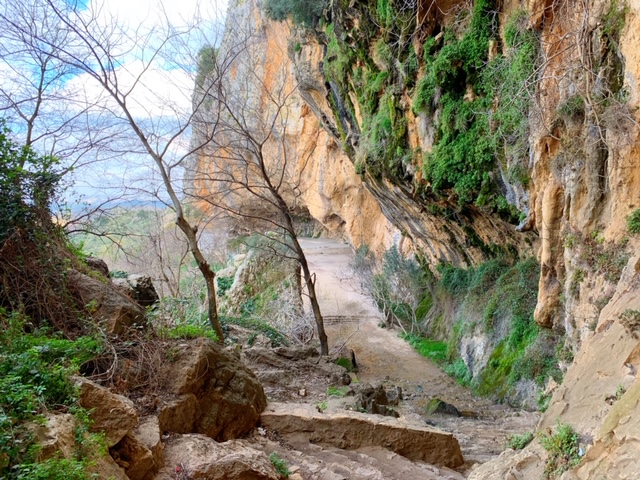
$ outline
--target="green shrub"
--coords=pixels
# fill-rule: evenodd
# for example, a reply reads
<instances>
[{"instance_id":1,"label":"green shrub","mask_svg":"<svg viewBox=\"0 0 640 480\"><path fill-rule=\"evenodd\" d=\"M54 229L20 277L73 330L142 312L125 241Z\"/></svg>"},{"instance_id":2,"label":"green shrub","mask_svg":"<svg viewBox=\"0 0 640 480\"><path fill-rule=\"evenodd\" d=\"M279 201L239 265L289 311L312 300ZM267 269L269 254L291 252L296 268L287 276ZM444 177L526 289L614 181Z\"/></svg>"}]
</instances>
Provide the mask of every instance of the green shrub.
<instances>
[{"instance_id":1,"label":"green shrub","mask_svg":"<svg viewBox=\"0 0 640 480\"><path fill-rule=\"evenodd\" d=\"M172 327L166 327L158 329L158 334L160 338L179 339L208 338L214 341L217 341L217 337L215 331L212 330L210 326L206 325L190 324L180 324Z\"/></svg>"},{"instance_id":2,"label":"green shrub","mask_svg":"<svg viewBox=\"0 0 640 480\"><path fill-rule=\"evenodd\" d=\"M385 65L385 70L389 69L392 65L393 59L393 55L392 51L390 47L385 40L384 37L380 37L373 45L374 53L378 61Z\"/></svg>"},{"instance_id":3,"label":"green shrub","mask_svg":"<svg viewBox=\"0 0 640 480\"><path fill-rule=\"evenodd\" d=\"M627 227L630 232L635 234L640 233L640 209L636 209L626 217Z\"/></svg>"},{"instance_id":4,"label":"green shrub","mask_svg":"<svg viewBox=\"0 0 640 480\"><path fill-rule=\"evenodd\" d=\"M30 235L36 235L46 225L50 223L50 217L49 206L58 189L62 174L58 171L59 161L55 157L38 155L28 147L19 146L10 139L10 131L5 125L3 120L0 120L0 247L14 231L21 229L27 229Z\"/></svg>"},{"instance_id":5,"label":"green shrub","mask_svg":"<svg viewBox=\"0 0 640 480\"><path fill-rule=\"evenodd\" d=\"M405 335L403 338L419 353L423 356L435 362L442 362L446 360L447 344L444 342L422 338L414 334L415 335Z\"/></svg>"},{"instance_id":6,"label":"green shrub","mask_svg":"<svg viewBox=\"0 0 640 480\"><path fill-rule=\"evenodd\" d=\"M578 119L584 116L585 112L585 105L584 100L581 95L576 94L569 97L563 102L558 106L557 112L560 117L567 119Z\"/></svg>"},{"instance_id":7,"label":"green shrub","mask_svg":"<svg viewBox=\"0 0 640 480\"><path fill-rule=\"evenodd\" d=\"M519 450L523 449L534 439L534 435L530 432L519 435L517 434L511 435L507 438L507 442L506 447L515 450Z\"/></svg>"},{"instance_id":8,"label":"green shrub","mask_svg":"<svg viewBox=\"0 0 640 480\"><path fill-rule=\"evenodd\" d=\"M474 381L474 388L479 394L496 396L502 400L509 392L514 382L524 378L538 380L556 372L557 364L553 348L541 350L529 348L536 340L540 331L532 318L537 300L537 282L539 274L539 266L533 257L513 263L498 257L474 268L462 269L449 264L442 264L437 267L441 276L436 285L437 294L481 313L485 332L490 333L495 330L496 322L502 322L500 330L505 332L494 349L487 364ZM457 377L466 377L458 356L458 345L466 330L477 328L462 318L457 318L447 342L447 360L454 364L446 368Z\"/></svg>"},{"instance_id":9,"label":"green shrub","mask_svg":"<svg viewBox=\"0 0 640 480\"><path fill-rule=\"evenodd\" d=\"M624 327L627 332L632 333L636 331L640 330L640 311L631 309L626 309L619 317L621 323Z\"/></svg>"},{"instance_id":10,"label":"green shrub","mask_svg":"<svg viewBox=\"0 0 640 480\"><path fill-rule=\"evenodd\" d=\"M213 72L216 66L217 49L211 46L206 46L201 48L198 54L198 65L196 79L196 85L200 88L204 87L204 82L207 76Z\"/></svg>"},{"instance_id":11,"label":"green shrub","mask_svg":"<svg viewBox=\"0 0 640 480\"><path fill-rule=\"evenodd\" d=\"M323 64L325 76L329 81L333 81L339 86L344 85L351 66L351 52L346 48L344 44L338 40L334 30L334 24L328 24L325 34L327 43L325 59ZM339 119L337 116L336 120L339 124Z\"/></svg>"},{"instance_id":12,"label":"green shrub","mask_svg":"<svg viewBox=\"0 0 640 480\"><path fill-rule=\"evenodd\" d=\"M389 27L393 24L394 18L394 10L391 4L391 0L377 0L376 5L376 13L378 21L385 27Z\"/></svg>"},{"instance_id":13,"label":"green shrub","mask_svg":"<svg viewBox=\"0 0 640 480\"><path fill-rule=\"evenodd\" d=\"M89 477L87 470L87 462L75 460L53 458L55 459L48 459L41 463L33 463L20 465L17 469L16 479L21 480L87 480Z\"/></svg>"},{"instance_id":14,"label":"green shrub","mask_svg":"<svg viewBox=\"0 0 640 480\"><path fill-rule=\"evenodd\" d=\"M338 387L334 386L330 386L327 390L327 396L343 397L347 394L349 387L345 386Z\"/></svg>"},{"instance_id":15,"label":"green shrub","mask_svg":"<svg viewBox=\"0 0 640 480\"><path fill-rule=\"evenodd\" d=\"M289 470L286 464L286 461L279 456L277 452L272 452L269 456L270 461L275 468L278 475L284 478L288 478L290 474Z\"/></svg>"},{"instance_id":16,"label":"green shrub","mask_svg":"<svg viewBox=\"0 0 640 480\"><path fill-rule=\"evenodd\" d=\"M536 402L538 407L538 410L543 413L548 409L552 397L550 394L543 392L545 391L540 391L537 396L536 398Z\"/></svg>"},{"instance_id":17,"label":"green shrub","mask_svg":"<svg viewBox=\"0 0 640 480\"><path fill-rule=\"evenodd\" d=\"M229 330L229 325L236 325L243 328L254 331L265 336L270 339L273 346L287 346L289 343L285 335L264 321L258 319L246 317L239 317L221 316L220 321L225 335Z\"/></svg>"},{"instance_id":18,"label":"green shrub","mask_svg":"<svg viewBox=\"0 0 640 480\"><path fill-rule=\"evenodd\" d=\"M425 113L432 113L433 107L433 100L435 96L436 86L432 75L426 74L418 81L412 102L412 109L414 114Z\"/></svg>"},{"instance_id":19,"label":"green shrub","mask_svg":"<svg viewBox=\"0 0 640 480\"><path fill-rule=\"evenodd\" d=\"M546 479L556 478L566 471L576 466L580 463L579 445L579 438L577 434L569 424L557 424L554 433L544 434L540 437L540 442L542 446L548 453L548 458L545 465L544 475Z\"/></svg>"},{"instance_id":20,"label":"green shrub","mask_svg":"<svg viewBox=\"0 0 640 480\"><path fill-rule=\"evenodd\" d=\"M472 379L472 375L465 363L461 358L458 358L452 363L444 366L444 371L448 374L453 377L462 385L466 386L470 385Z\"/></svg>"},{"instance_id":21,"label":"green shrub","mask_svg":"<svg viewBox=\"0 0 640 480\"><path fill-rule=\"evenodd\" d=\"M507 448L510 448L514 450L521 450L528 445L533 441L533 433L529 432L519 435L516 434L507 436Z\"/></svg>"},{"instance_id":22,"label":"green shrub","mask_svg":"<svg viewBox=\"0 0 640 480\"><path fill-rule=\"evenodd\" d=\"M355 368L351 359L346 357L339 357L341 358L336 359L335 363L340 366L344 368L349 372L351 372L355 370Z\"/></svg>"},{"instance_id":23,"label":"green shrub","mask_svg":"<svg viewBox=\"0 0 640 480\"><path fill-rule=\"evenodd\" d=\"M217 276L216 279L218 289L217 292L219 296L225 296L226 292L230 289L233 284L234 278L233 276Z\"/></svg>"}]
</instances>

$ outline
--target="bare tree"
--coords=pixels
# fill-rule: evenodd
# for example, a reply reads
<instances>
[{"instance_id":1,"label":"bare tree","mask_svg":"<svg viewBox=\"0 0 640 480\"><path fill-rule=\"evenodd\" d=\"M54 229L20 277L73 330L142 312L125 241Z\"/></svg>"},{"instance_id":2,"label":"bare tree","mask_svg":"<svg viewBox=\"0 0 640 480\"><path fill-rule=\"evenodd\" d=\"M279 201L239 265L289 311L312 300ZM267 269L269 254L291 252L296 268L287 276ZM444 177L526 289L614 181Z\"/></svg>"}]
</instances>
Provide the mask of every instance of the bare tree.
<instances>
[{"instance_id":1,"label":"bare tree","mask_svg":"<svg viewBox=\"0 0 640 480\"><path fill-rule=\"evenodd\" d=\"M32 57L55 63L55 72L65 77L66 88L84 89L87 94L83 104L90 116L98 114L108 123L109 129L119 133L117 140L110 143L111 151L126 157L145 157L154 163L150 177L158 176L160 188L154 184L145 188L174 211L178 228L182 231L205 282L207 290L208 318L220 341L223 335L218 316L215 292L215 274L198 244L198 224L192 222L185 213L184 200L181 191L183 162L202 148L216 129L215 123L209 126L209 135L198 145L189 145L188 139L194 114L203 107L202 101L191 103L191 95L194 79L180 73L190 73L197 62L190 53L204 43L215 45L217 40L206 39L197 25L174 25L160 5L156 24L131 28L125 20L108 15L107 3L91 1L87 8L80 8L76 3L59 0L10 0L14 13L2 19L14 33L14 37ZM55 27L55 36L24 23L18 13L36 7L39 16ZM229 59L217 57L214 68L207 74L213 78L226 75L233 56L241 52L242 48L229 49ZM165 85L171 85L171 92L155 91L159 80ZM93 125L87 125L84 135L91 135Z\"/></svg>"},{"instance_id":2,"label":"bare tree","mask_svg":"<svg viewBox=\"0 0 640 480\"><path fill-rule=\"evenodd\" d=\"M270 235L282 248L278 249L279 255L296 260L302 269L303 291L307 296L313 313L323 356L328 354L328 340L324 328L324 323L315 288L315 279L299 241L295 219L303 192L302 175L313 153L312 149L301 152L296 144L295 132L290 131L290 116L298 99L295 94L296 88L289 71L278 68L264 59L266 48L274 49L274 45L267 46L260 38L227 31L226 36L250 38L250 42L242 46L244 54L236 58L233 67L236 74L233 79L224 77L206 78L203 91L197 93L210 108L198 112L194 126L195 133L207 136L207 128L214 122L217 128L200 160L192 166L193 181L196 186L192 192L195 198L208 202L213 208L239 219L259 233L274 232L278 235ZM224 52L230 47L223 43L220 50Z\"/></svg>"},{"instance_id":3,"label":"bare tree","mask_svg":"<svg viewBox=\"0 0 640 480\"><path fill-rule=\"evenodd\" d=\"M43 154L55 156L64 161L67 173L77 167L109 158L109 147L117 133L97 104L95 99L89 98L80 91L67 88L67 82L75 75L74 68L60 58L62 50L70 46L71 36L60 20L50 13L45 4L38 0L26 0L21 2L9 1L0 6L0 70L2 77L0 88L0 113L13 131L19 142Z\"/></svg>"}]
</instances>

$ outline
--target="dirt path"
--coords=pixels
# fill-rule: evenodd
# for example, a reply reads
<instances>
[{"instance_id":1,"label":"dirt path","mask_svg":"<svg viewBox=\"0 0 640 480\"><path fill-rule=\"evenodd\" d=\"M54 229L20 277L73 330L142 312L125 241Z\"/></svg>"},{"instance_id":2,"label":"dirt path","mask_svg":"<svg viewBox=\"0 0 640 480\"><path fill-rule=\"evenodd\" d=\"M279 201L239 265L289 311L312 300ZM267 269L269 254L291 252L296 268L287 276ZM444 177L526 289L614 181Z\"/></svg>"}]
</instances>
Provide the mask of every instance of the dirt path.
<instances>
[{"instance_id":1,"label":"dirt path","mask_svg":"<svg viewBox=\"0 0 640 480\"><path fill-rule=\"evenodd\" d=\"M421 356L393 330L388 330L377 326L383 319L371 300L362 293L359 282L353 275L349 267L354 253L349 245L330 239L303 239L303 245L310 265L317 277L317 292L323 313L331 347L344 343L355 352L359 367L358 380L375 384L380 383L402 387L406 397L401 413L451 432L457 436L466 459L470 464L487 461L502 452L507 435L534 430L539 415L494 404L489 399L475 397L469 390L459 385L429 360ZM425 412L425 407L429 400L435 397L455 405L459 410L469 412L473 417L428 416Z\"/></svg>"}]
</instances>

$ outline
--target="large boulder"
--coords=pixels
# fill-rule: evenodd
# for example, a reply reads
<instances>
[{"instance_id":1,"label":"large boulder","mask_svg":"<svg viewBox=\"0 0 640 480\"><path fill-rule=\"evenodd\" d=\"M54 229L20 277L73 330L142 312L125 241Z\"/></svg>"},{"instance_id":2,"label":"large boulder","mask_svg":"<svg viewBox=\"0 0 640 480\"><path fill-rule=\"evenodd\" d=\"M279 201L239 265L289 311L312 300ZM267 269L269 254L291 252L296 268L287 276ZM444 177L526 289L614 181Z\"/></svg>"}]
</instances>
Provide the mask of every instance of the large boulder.
<instances>
[{"instance_id":1,"label":"large boulder","mask_svg":"<svg viewBox=\"0 0 640 480\"><path fill-rule=\"evenodd\" d=\"M260 420L264 426L284 436L298 437L302 435L313 443L349 450L354 450L365 447L383 447L414 461L421 461L435 465L453 468L463 465L463 459L458 441L452 434L399 419L348 411L337 413L321 413L311 404L282 404L272 403L261 415Z\"/></svg>"},{"instance_id":2,"label":"large boulder","mask_svg":"<svg viewBox=\"0 0 640 480\"><path fill-rule=\"evenodd\" d=\"M105 388L83 377L74 377L79 390L79 402L82 407L90 411L89 417L92 421L91 431L100 432L105 432L105 439L108 447L112 447L122 440L125 435L136 427L138 423L138 417L132 401L121 395L116 394Z\"/></svg>"},{"instance_id":3,"label":"large boulder","mask_svg":"<svg viewBox=\"0 0 640 480\"><path fill-rule=\"evenodd\" d=\"M580 479L605 478L636 479L640 478L640 414L640 380L639 379L624 393L616 401L604 420L601 429L595 436L593 445L589 448L583 461L575 470L575 475L568 477ZM636 355L640 354L640 347L636 351Z\"/></svg>"},{"instance_id":4,"label":"large boulder","mask_svg":"<svg viewBox=\"0 0 640 480\"><path fill-rule=\"evenodd\" d=\"M198 399L193 393L188 393L164 402L160 408L159 417L159 424L161 432L184 433L193 433L198 409Z\"/></svg>"},{"instance_id":5,"label":"large boulder","mask_svg":"<svg viewBox=\"0 0 640 480\"><path fill-rule=\"evenodd\" d=\"M111 283L98 280L74 270L69 272L71 283L77 291L93 318L103 323L106 331L112 334L121 334L134 325L143 325L146 321L144 310L135 302L120 292Z\"/></svg>"},{"instance_id":6,"label":"large boulder","mask_svg":"<svg viewBox=\"0 0 640 480\"><path fill-rule=\"evenodd\" d=\"M189 430L180 425L189 423L189 417L179 422L173 418L195 401L194 430L220 441L230 440L250 431L255 427L261 412L265 409L267 402L263 389L252 371L247 368L234 355L208 339L198 339L178 346L175 363L168 365L163 375L166 388L176 396L176 400L165 405L160 412L160 426L163 431L177 430L184 432ZM170 428L177 423L178 427Z\"/></svg>"},{"instance_id":7,"label":"large boulder","mask_svg":"<svg viewBox=\"0 0 640 480\"><path fill-rule=\"evenodd\" d=\"M237 441L231 441L219 443L208 437L196 434L174 436L168 440L164 452L164 459L165 467L159 471L156 480L185 479L229 480L253 479L258 480L275 480L279 478L273 466L265 453L249 447Z\"/></svg>"},{"instance_id":8,"label":"large boulder","mask_svg":"<svg viewBox=\"0 0 640 480\"><path fill-rule=\"evenodd\" d=\"M152 306L159 301L159 296L153 284L152 280L149 276L137 275L129 275L125 278L114 278L112 281L123 293L132 299L142 307L147 307Z\"/></svg>"}]
</instances>

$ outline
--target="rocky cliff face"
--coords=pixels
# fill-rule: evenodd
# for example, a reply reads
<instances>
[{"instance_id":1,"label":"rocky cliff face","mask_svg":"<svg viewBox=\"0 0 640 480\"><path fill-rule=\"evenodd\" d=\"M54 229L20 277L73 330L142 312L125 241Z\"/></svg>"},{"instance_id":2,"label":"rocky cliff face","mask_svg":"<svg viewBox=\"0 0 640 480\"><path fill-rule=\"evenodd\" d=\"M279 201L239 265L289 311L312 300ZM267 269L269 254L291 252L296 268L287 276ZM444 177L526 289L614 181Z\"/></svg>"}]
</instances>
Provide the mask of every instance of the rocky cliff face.
<instances>
[{"instance_id":1,"label":"rocky cliff face","mask_svg":"<svg viewBox=\"0 0 640 480\"><path fill-rule=\"evenodd\" d=\"M316 114L300 93L294 65L289 57L292 53L291 32L289 25L266 20L262 11L262 3L258 0L235 2L230 6L226 26L226 33L218 56L227 60L230 73L221 81L225 89L247 92L243 108L256 111L274 110L281 106L286 108L279 121L284 125L275 137L266 140L271 155L269 161L276 165L283 162L281 153L284 144L292 159L285 168L296 197L290 201L302 214L309 214L332 233L343 237L356 246L369 243L382 251L401 239L400 232L384 214L380 205L355 173L352 162L342 149L339 141L327 129L321 128L325 119ZM203 199L213 194L217 187L211 180L215 173L224 170L225 156L208 152L198 156L190 169L194 173L196 188ZM269 215L259 203L249 199L247 208L256 208L258 214ZM322 58L323 50L319 48L310 53L318 63ZM202 122L214 123L215 112L209 111ZM276 90L282 95L275 99L268 96ZM196 142L201 143L207 132L203 130Z\"/></svg>"},{"instance_id":2,"label":"rocky cliff face","mask_svg":"<svg viewBox=\"0 0 640 480\"><path fill-rule=\"evenodd\" d=\"M324 18L313 31L265 21L259 0L246 1L231 7L230 16L240 23L250 20L265 40L260 54L270 69L285 69L289 85L298 87L288 121L288 132L300 158L307 158L301 198L309 213L329 229L345 236L356 246L367 243L382 251L395 242L421 253L432 267L446 261L458 266L476 266L498 254L535 255L540 265L535 321L544 329L566 335L565 379L554 393L542 426L550 426L558 420L569 422L587 439L589 463L576 471L581 479L612 467L624 470L623 459L637 448L636 438L628 433L631 418L637 415L638 326L637 259L631 256L640 244L629 216L640 207L640 174L637 107L640 103L640 5L639 1L545 2L450 2L334 1L326 8ZM499 342L469 341L470 357L486 361ZM620 386L628 392L617 403L604 400Z\"/></svg>"}]
</instances>

